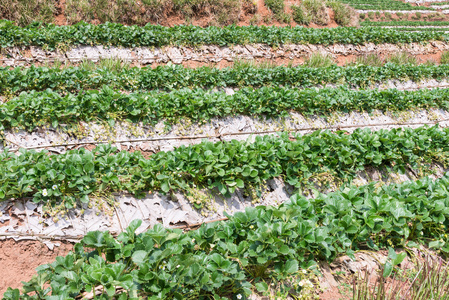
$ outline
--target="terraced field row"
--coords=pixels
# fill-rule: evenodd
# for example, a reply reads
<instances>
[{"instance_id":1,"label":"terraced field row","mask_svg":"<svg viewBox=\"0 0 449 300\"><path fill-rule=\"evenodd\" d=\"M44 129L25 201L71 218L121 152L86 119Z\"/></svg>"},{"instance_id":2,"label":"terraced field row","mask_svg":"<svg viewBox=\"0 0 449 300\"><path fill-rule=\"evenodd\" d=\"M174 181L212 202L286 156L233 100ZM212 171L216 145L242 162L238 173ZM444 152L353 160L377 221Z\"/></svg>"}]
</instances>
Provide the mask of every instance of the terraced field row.
<instances>
[{"instance_id":1,"label":"terraced field row","mask_svg":"<svg viewBox=\"0 0 449 300\"><path fill-rule=\"evenodd\" d=\"M133 294L150 297L156 294L165 298L192 297L214 297L242 299L251 293L254 286L260 292L267 291L270 283L297 275L301 269L306 270L315 265L315 259L333 260L339 253L348 253L352 256L355 251L366 246L376 249L392 245L414 245L418 242L430 242L431 247L447 251L446 226L441 224L448 218L447 196L449 182L446 176L434 182L428 178L417 182L379 188L373 184L327 195L319 194L314 200L297 195L279 207L261 207L236 214L227 221L205 225L195 231L183 233L179 230L168 230L158 226L136 236L135 231L142 223L136 220L116 240L109 233L91 232L84 237L81 243L77 244L74 252L65 257L60 257L53 263L39 267L38 276L49 282L52 291L68 300L74 295L86 296L97 286L104 286L104 291L93 290L93 294L103 298L116 296L120 299L131 299ZM36 280L26 284L27 290L34 291L40 296L48 293ZM18 299L21 295L19 290L9 290L4 295L4 299ZM272 280L262 279L250 270L261 267ZM298 284L298 291L305 289ZM301 277L307 278L305 271ZM69 277L70 285L65 284ZM96 255L92 257L92 248Z\"/></svg>"},{"instance_id":2,"label":"terraced field row","mask_svg":"<svg viewBox=\"0 0 449 300\"><path fill-rule=\"evenodd\" d=\"M273 86L308 88L329 85L343 84L352 87L366 88L373 87L380 88L385 85L391 88L390 82L399 83L411 80L417 84L433 80L440 82L449 79L449 65L411 65L407 64L399 65L391 63L379 67L360 64L347 67L340 67L333 65L326 67L308 67L300 66L296 67L274 66L269 67L247 64L243 64L221 69L208 67L192 68L187 68L180 66L159 66L153 69L149 67L137 68L129 68L120 66L116 69L106 67L94 69L80 67L60 68L37 67L8 69L10 68L0 68L0 95L7 97L13 97L25 91L42 91L49 89L59 93L75 92L81 90L95 90L105 86L115 90L134 92L156 90L166 91L185 88L195 89L200 88L208 89L215 88L231 88Z\"/></svg>"}]
</instances>

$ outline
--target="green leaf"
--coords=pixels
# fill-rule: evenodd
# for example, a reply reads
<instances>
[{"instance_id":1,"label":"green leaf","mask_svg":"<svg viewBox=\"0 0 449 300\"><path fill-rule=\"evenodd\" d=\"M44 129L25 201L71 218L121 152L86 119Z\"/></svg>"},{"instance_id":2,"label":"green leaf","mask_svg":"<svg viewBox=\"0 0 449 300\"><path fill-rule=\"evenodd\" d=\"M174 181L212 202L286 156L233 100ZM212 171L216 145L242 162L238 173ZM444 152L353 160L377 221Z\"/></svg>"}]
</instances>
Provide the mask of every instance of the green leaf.
<instances>
[{"instance_id":1,"label":"green leaf","mask_svg":"<svg viewBox=\"0 0 449 300\"><path fill-rule=\"evenodd\" d=\"M88 195L83 195L82 197L81 195L80 201L83 203L89 203L89 199Z\"/></svg>"},{"instance_id":2,"label":"green leaf","mask_svg":"<svg viewBox=\"0 0 449 300\"><path fill-rule=\"evenodd\" d=\"M168 182L166 181L165 181L161 183L161 190L166 193L170 190L170 187Z\"/></svg>"},{"instance_id":3,"label":"green leaf","mask_svg":"<svg viewBox=\"0 0 449 300\"><path fill-rule=\"evenodd\" d=\"M393 265L396 265L394 266L401 264L403 260L404 260L407 255L406 252L401 252L403 253L398 254L396 258L392 260Z\"/></svg>"},{"instance_id":4,"label":"green leaf","mask_svg":"<svg viewBox=\"0 0 449 300\"><path fill-rule=\"evenodd\" d=\"M140 266L141 265L146 261L146 258L148 254L149 253L143 250L138 250L134 252L131 257L133 262L138 265Z\"/></svg>"},{"instance_id":5,"label":"green leaf","mask_svg":"<svg viewBox=\"0 0 449 300\"><path fill-rule=\"evenodd\" d=\"M94 171L94 164L91 162L86 162L88 163L84 164L84 170L89 173Z\"/></svg>"},{"instance_id":6,"label":"green leaf","mask_svg":"<svg viewBox=\"0 0 449 300\"><path fill-rule=\"evenodd\" d=\"M290 274L294 273L298 271L298 262L295 260L288 260L285 264L284 268L284 272Z\"/></svg>"},{"instance_id":7,"label":"green leaf","mask_svg":"<svg viewBox=\"0 0 449 300\"><path fill-rule=\"evenodd\" d=\"M383 277L385 278L389 276L390 276L390 273L391 275L393 269L393 265L391 263L387 261L384 266Z\"/></svg>"},{"instance_id":8,"label":"green leaf","mask_svg":"<svg viewBox=\"0 0 449 300\"><path fill-rule=\"evenodd\" d=\"M268 284L264 282L259 282L255 284L255 286L258 292L263 293L268 291Z\"/></svg>"},{"instance_id":9,"label":"green leaf","mask_svg":"<svg viewBox=\"0 0 449 300\"><path fill-rule=\"evenodd\" d=\"M279 248L279 252L284 255L286 255L290 252L290 248L286 245L284 245Z\"/></svg>"},{"instance_id":10,"label":"green leaf","mask_svg":"<svg viewBox=\"0 0 449 300\"><path fill-rule=\"evenodd\" d=\"M243 180L239 179L236 179L236 183L238 188L244 188L244 184Z\"/></svg>"},{"instance_id":11,"label":"green leaf","mask_svg":"<svg viewBox=\"0 0 449 300\"><path fill-rule=\"evenodd\" d=\"M433 241L429 243L429 248L436 249L440 249L442 246L443 248L444 242L440 241Z\"/></svg>"},{"instance_id":12,"label":"green leaf","mask_svg":"<svg viewBox=\"0 0 449 300\"><path fill-rule=\"evenodd\" d=\"M114 295L116 291L115 287L112 285L108 286L106 286L106 291L109 297L115 296Z\"/></svg>"}]
</instances>

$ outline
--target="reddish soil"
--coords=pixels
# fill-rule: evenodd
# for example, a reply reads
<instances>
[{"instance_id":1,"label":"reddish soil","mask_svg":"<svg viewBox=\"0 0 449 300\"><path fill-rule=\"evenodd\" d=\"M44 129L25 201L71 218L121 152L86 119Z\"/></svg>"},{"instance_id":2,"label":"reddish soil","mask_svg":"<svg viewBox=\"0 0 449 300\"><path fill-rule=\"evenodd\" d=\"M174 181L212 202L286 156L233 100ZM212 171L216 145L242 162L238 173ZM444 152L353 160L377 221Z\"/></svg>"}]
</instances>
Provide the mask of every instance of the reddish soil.
<instances>
[{"instance_id":1,"label":"reddish soil","mask_svg":"<svg viewBox=\"0 0 449 300\"><path fill-rule=\"evenodd\" d=\"M417 60L418 64L423 64L429 62L436 63L434 64L438 64L440 63L443 52L438 52L434 54L422 54L414 56ZM337 56L336 61L338 66L343 66L350 63L355 62L358 56L356 55L348 55L346 56ZM384 59L388 56L386 55L381 55L381 58Z\"/></svg>"},{"instance_id":2,"label":"reddish soil","mask_svg":"<svg viewBox=\"0 0 449 300\"><path fill-rule=\"evenodd\" d=\"M339 291L337 288L330 288L322 293L321 295L320 293L320 300L333 300L342 299L342 300L351 299L347 296L343 296Z\"/></svg>"},{"instance_id":3,"label":"reddish soil","mask_svg":"<svg viewBox=\"0 0 449 300\"><path fill-rule=\"evenodd\" d=\"M278 66L298 66L304 63L305 57L303 58L296 58L292 59L286 58L266 59L262 59L258 58L253 60L248 61L256 64L269 63ZM196 68L204 66L214 67L219 69L228 67L232 67L235 63L225 60L223 60L217 63L207 63L195 61L185 61L181 64L185 67ZM439 52L434 54L424 54L415 56L420 64L428 62L440 63L443 52ZM335 60L338 66L343 66L353 62L357 59L357 55L341 55L337 56ZM158 64L156 63L151 65L152 68L156 68L157 66L166 65L165 63ZM385 55L380 57L385 58Z\"/></svg>"},{"instance_id":4,"label":"reddish soil","mask_svg":"<svg viewBox=\"0 0 449 300\"><path fill-rule=\"evenodd\" d=\"M306 58L305 57L291 59L289 58L281 58L271 59L257 58L253 60L248 60L248 62L255 64L263 64L267 63L278 66L298 66L303 64ZM222 69L223 68L232 67L236 63L232 61L222 60L216 63L206 62L201 62L191 60L180 63L183 67L196 68L206 66ZM430 62L438 64L440 63L443 51L432 54L421 54L415 56L419 64ZM353 62L357 59L358 55L338 55L335 60L338 66L343 66ZM154 63L146 66L148 67L155 68L159 66L165 66L167 63ZM34 62L26 65L43 66L48 66L48 63ZM71 66L77 66L80 64L74 63L69 63L67 64L62 64L60 68ZM143 65L136 63L131 63L130 67L140 67ZM387 55L381 55L381 58L385 58ZM11 71L14 67L10 67Z\"/></svg>"},{"instance_id":5,"label":"reddish soil","mask_svg":"<svg viewBox=\"0 0 449 300\"><path fill-rule=\"evenodd\" d=\"M40 265L53 262L57 256L65 256L73 247L72 243L57 242L61 244L59 247L54 247L53 251L49 249L46 245L38 241L19 241L17 242L11 239L0 241L0 296L6 291L8 287L15 288L21 288L21 281L27 281L31 280L32 276L36 274L35 268Z\"/></svg>"},{"instance_id":6,"label":"reddish soil","mask_svg":"<svg viewBox=\"0 0 449 300\"><path fill-rule=\"evenodd\" d=\"M263 0L256 0L257 3L255 11L248 10L242 7L236 25L241 26L247 26L251 24L255 25L278 26L284 27L285 26L294 26L299 25L291 19L291 23L282 23L275 19L272 13L265 5ZM165 26L171 26L183 24L190 24L203 27L211 25L217 25L214 16L205 14L202 14L195 16L190 20L186 20L183 15L171 14L152 23L157 24L155 23ZM68 25L67 19L65 15L65 4L66 0L56 0L56 4L57 10L55 14L55 19L54 23L57 25ZM317 25L313 23L305 27L320 28L330 27L332 28L338 26L333 17L333 11L329 9L328 11L330 15L331 22L327 25L323 26ZM285 12L291 14L291 5L298 4L298 1L285 1ZM91 22L95 24L100 23L97 19Z\"/></svg>"},{"instance_id":7,"label":"reddish soil","mask_svg":"<svg viewBox=\"0 0 449 300\"><path fill-rule=\"evenodd\" d=\"M57 13L55 16L55 24L58 25L67 25L67 22L66 17L64 13L65 4L65 0L59 0L59 2L57 5Z\"/></svg>"}]
</instances>

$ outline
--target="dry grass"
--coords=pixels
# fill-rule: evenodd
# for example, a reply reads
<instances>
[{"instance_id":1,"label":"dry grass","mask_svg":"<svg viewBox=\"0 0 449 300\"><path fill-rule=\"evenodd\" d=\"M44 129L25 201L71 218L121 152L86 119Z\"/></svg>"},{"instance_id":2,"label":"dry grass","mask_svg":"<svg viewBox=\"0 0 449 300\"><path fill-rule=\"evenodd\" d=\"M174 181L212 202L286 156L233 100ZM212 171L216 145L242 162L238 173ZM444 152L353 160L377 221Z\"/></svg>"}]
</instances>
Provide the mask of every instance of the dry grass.
<instances>
[{"instance_id":1,"label":"dry grass","mask_svg":"<svg viewBox=\"0 0 449 300\"><path fill-rule=\"evenodd\" d=\"M322 0L303 0L302 5L307 13L311 18L311 22L312 22L318 25L325 25L329 24L330 20L330 16L329 16L326 4L326 1Z\"/></svg>"},{"instance_id":2,"label":"dry grass","mask_svg":"<svg viewBox=\"0 0 449 300\"><path fill-rule=\"evenodd\" d=\"M150 22L160 23L166 18L172 15L178 15L183 17L187 20L197 16L210 16L217 25L228 25L237 22L242 6L242 2L247 2L244 0L140 0L142 1L131 0L66 0L66 14L69 25L80 21L105 23L103 22L117 22L130 25L133 24L144 25Z\"/></svg>"},{"instance_id":3,"label":"dry grass","mask_svg":"<svg viewBox=\"0 0 449 300\"><path fill-rule=\"evenodd\" d=\"M344 26L358 26L358 15L355 10L347 5L335 0L330 1L320 0L304 0L298 5L294 5L290 8L292 9L293 20L300 25L309 25L310 23L314 23L318 25L327 25L330 21L330 17L327 9L330 8L334 11L334 18L337 24Z\"/></svg>"},{"instance_id":4,"label":"dry grass","mask_svg":"<svg viewBox=\"0 0 449 300\"><path fill-rule=\"evenodd\" d=\"M334 1L328 1L327 4L334 12L334 18L335 22L341 26L358 26L359 24L359 20L357 12L352 8L349 5L341 3L341 2L333 0Z\"/></svg>"},{"instance_id":5,"label":"dry grass","mask_svg":"<svg viewBox=\"0 0 449 300\"><path fill-rule=\"evenodd\" d=\"M415 271L409 274L403 274L397 273L391 278L387 279L382 276L380 272L376 277L375 282L370 282L370 275L367 271L363 276L356 277L353 286L353 300L418 300L431 299L438 300L449 299L449 267L447 263L440 258L429 255L426 255L423 260L418 260L417 266Z\"/></svg>"},{"instance_id":6,"label":"dry grass","mask_svg":"<svg viewBox=\"0 0 449 300\"><path fill-rule=\"evenodd\" d=\"M292 14L285 10L285 0L264 0L265 5L273 13L263 16L257 15L257 0L251 0L66 0L63 8L59 8L59 0L0 0L0 18L12 20L18 25L22 26L30 24L36 21L47 23L55 22L55 16L63 13L67 24L71 25L82 21L95 24L110 22L142 26L148 23L154 23L166 25L172 24L171 17L190 23L194 20L205 20L203 25L213 25L220 26L234 24L241 20L243 15L248 16L250 24L257 24L263 19L265 23L270 23L275 19L282 23L290 23L292 18L300 25L306 25L313 23L320 25L326 25L330 23L329 6L334 10L337 23L343 26L353 26L351 17L353 12L349 7L335 0L302 0L299 6L292 6Z\"/></svg>"},{"instance_id":7,"label":"dry grass","mask_svg":"<svg viewBox=\"0 0 449 300\"><path fill-rule=\"evenodd\" d=\"M6 19L15 21L17 25L23 26L28 25L34 22L41 22L50 23L54 21L54 15L56 11L55 2L54 0L0 0L0 19Z\"/></svg>"}]
</instances>

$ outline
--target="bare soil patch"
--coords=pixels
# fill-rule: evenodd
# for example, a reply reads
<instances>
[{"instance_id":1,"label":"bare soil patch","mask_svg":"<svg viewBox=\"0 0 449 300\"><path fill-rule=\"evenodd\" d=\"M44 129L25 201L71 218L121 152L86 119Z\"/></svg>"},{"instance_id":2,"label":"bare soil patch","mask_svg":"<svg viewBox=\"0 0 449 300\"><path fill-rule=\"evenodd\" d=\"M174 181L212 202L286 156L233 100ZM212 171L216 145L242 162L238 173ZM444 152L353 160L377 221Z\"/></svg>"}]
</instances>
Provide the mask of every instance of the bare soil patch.
<instances>
[{"instance_id":1,"label":"bare soil patch","mask_svg":"<svg viewBox=\"0 0 449 300\"><path fill-rule=\"evenodd\" d=\"M66 256L73 248L73 244L66 242L59 242L60 246L50 250L46 245L39 241L15 241L10 239L0 241L0 296L6 291L8 287L15 288L19 288L22 286L21 282L31 280L32 276L36 274L35 268L40 265L53 262L57 256Z\"/></svg>"}]
</instances>

